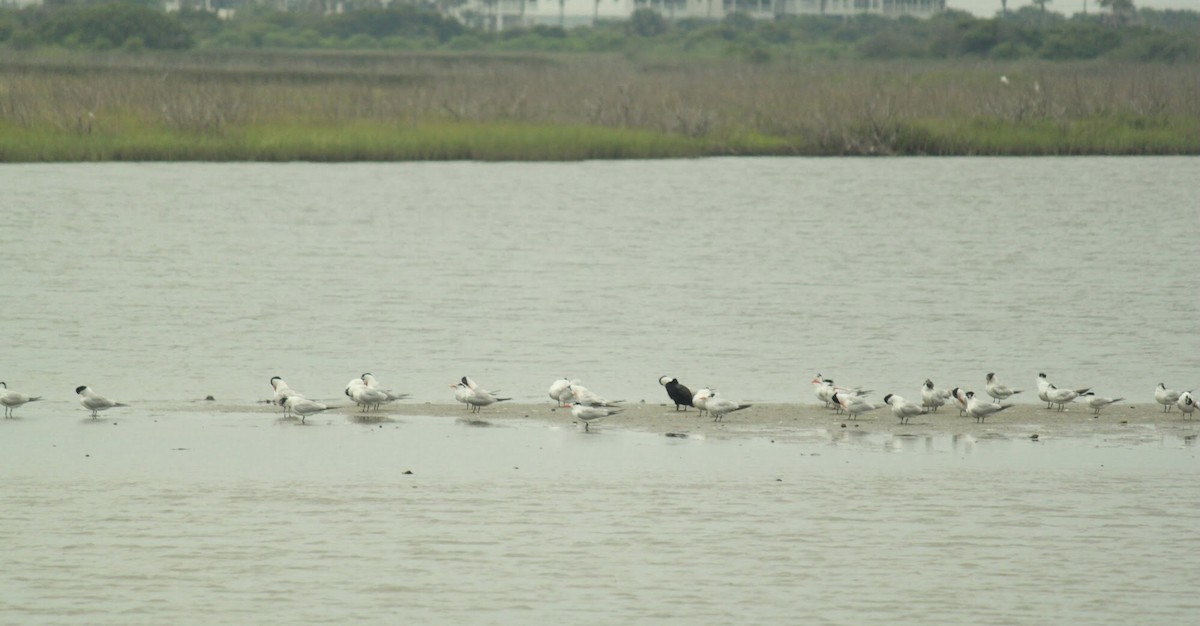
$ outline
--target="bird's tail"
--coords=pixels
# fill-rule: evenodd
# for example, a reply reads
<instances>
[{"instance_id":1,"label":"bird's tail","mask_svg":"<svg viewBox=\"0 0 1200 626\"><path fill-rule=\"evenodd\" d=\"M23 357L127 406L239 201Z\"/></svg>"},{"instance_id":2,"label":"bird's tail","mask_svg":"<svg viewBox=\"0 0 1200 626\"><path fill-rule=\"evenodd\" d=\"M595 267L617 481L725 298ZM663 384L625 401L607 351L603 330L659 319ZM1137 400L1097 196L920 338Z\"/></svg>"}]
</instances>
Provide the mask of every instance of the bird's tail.
<instances>
[{"instance_id":1,"label":"bird's tail","mask_svg":"<svg viewBox=\"0 0 1200 626\"><path fill-rule=\"evenodd\" d=\"M1116 403L1124 400L1126 398L1121 397L1119 398L1117 398L1113 399L1112 403Z\"/></svg>"},{"instance_id":2,"label":"bird's tail","mask_svg":"<svg viewBox=\"0 0 1200 626\"><path fill-rule=\"evenodd\" d=\"M512 398L495 398L496 402L500 402L512 400Z\"/></svg>"},{"instance_id":3,"label":"bird's tail","mask_svg":"<svg viewBox=\"0 0 1200 626\"><path fill-rule=\"evenodd\" d=\"M751 404L747 403L745 404L740 404L735 408L731 410L732 411L730 412L744 409L749 408L753 405Z\"/></svg>"},{"instance_id":4,"label":"bird's tail","mask_svg":"<svg viewBox=\"0 0 1200 626\"><path fill-rule=\"evenodd\" d=\"M129 405L127 404L118 402L113 405L115 407L128 407Z\"/></svg>"},{"instance_id":5,"label":"bird's tail","mask_svg":"<svg viewBox=\"0 0 1200 626\"><path fill-rule=\"evenodd\" d=\"M1081 389L1078 389L1074 390L1076 394L1082 395L1087 392L1091 390L1091 388L1085 388Z\"/></svg>"},{"instance_id":6,"label":"bird's tail","mask_svg":"<svg viewBox=\"0 0 1200 626\"><path fill-rule=\"evenodd\" d=\"M29 398L28 402L32 402L41 400L44 399L40 396L36 396L38 397L33 397Z\"/></svg>"}]
</instances>

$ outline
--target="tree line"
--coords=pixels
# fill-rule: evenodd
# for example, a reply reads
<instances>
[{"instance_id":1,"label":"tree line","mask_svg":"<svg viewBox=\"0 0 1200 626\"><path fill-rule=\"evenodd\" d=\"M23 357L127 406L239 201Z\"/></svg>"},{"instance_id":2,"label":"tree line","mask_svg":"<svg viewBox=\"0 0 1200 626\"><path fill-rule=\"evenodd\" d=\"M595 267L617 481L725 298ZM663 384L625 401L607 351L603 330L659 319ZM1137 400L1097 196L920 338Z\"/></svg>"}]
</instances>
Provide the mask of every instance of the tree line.
<instances>
[{"instance_id":1,"label":"tree line","mask_svg":"<svg viewBox=\"0 0 1200 626\"><path fill-rule=\"evenodd\" d=\"M282 11L268 4L245 4L226 20L186 3L180 11L165 12L158 1L138 0L88 2L52 0L38 7L0 8L0 46L11 49L60 48L72 50L315 49L436 51L621 53L660 58L738 59L747 61L855 59L1006 59L1039 58L1053 60L1104 59L1171 63L1200 61L1200 12L1141 9L1071 17L1032 6L982 19L961 11L947 11L926 19L858 15L853 17L789 16L773 20L756 20L737 12L718 20L668 20L654 10L640 9L627 20L598 22L590 27L531 26L495 32L466 24L447 15L437 3L364 8L332 14L321 11Z\"/></svg>"}]
</instances>

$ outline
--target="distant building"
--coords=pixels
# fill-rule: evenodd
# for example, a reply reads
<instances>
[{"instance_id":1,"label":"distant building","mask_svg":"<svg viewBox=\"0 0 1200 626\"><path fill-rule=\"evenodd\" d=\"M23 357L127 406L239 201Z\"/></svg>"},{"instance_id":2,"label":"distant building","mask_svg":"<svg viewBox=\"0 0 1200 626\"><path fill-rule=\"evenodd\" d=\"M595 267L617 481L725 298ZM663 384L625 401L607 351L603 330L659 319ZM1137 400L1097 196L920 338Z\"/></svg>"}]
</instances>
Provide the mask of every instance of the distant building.
<instances>
[{"instance_id":1,"label":"distant building","mask_svg":"<svg viewBox=\"0 0 1200 626\"><path fill-rule=\"evenodd\" d=\"M650 8L669 19L721 19L731 13L740 12L756 19L773 19L779 16L813 15L846 16L869 14L891 17L907 16L928 17L945 10L945 0L468 0L454 11L464 21L497 30L519 26L556 25L567 28L588 25L601 20L627 20L636 9Z\"/></svg>"}]
</instances>

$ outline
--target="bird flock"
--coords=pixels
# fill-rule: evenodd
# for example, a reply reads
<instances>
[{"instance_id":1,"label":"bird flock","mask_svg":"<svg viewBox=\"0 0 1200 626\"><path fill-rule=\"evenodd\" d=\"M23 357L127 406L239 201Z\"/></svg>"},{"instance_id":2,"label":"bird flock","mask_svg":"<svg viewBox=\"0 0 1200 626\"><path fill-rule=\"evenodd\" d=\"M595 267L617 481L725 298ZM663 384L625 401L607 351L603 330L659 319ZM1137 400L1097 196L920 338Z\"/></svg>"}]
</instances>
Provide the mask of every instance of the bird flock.
<instances>
[{"instance_id":1,"label":"bird flock","mask_svg":"<svg viewBox=\"0 0 1200 626\"><path fill-rule=\"evenodd\" d=\"M867 398L871 392L860 387L848 388L835 385L834 381L817 374L812 380L814 395L827 406L854 419L864 413L888 406L902 424L907 424L912 417L936 411L951 402L958 406L960 416L969 416L981 423L991 416L1016 405L1004 402L1022 391L1001 383L994 371L985 375L984 389L990 400L977 398L975 392L958 387L950 389L938 389L931 380L926 379L922 388L920 404L892 393L885 395L882 403L872 403ZM1098 396L1089 388L1060 388L1049 382L1046 373L1038 373L1037 383L1039 399L1047 403L1047 408L1065 412L1067 405L1081 398L1098 416L1101 410L1125 399ZM1186 417L1196 409L1191 391L1181 392L1168 389L1162 382L1155 390L1155 400L1167 413L1176 405Z\"/></svg>"},{"instance_id":2,"label":"bird flock","mask_svg":"<svg viewBox=\"0 0 1200 626\"><path fill-rule=\"evenodd\" d=\"M984 389L989 399L977 397L975 392L961 387L939 388L927 378L920 391L920 401L908 400L895 393L884 394L881 404L868 399L873 390L856 387L842 387L818 373L811 381L816 399L835 412L857 420L860 415L888 407L901 424L908 424L913 417L936 412L948 403L958 407L960 416L969 416L980 422L1015 405L1006 401L1023 391L1001 383L995 372L985 375ZM562 378L554 381L548 389L548 397L562 408L570 408L573 416L589 431L591 423L622 412L621 400L609 400L582 385L578 379ZM677 411L691 407L719 422L728 415L753 406L727 397L708 386L693 392L675 377L663 376L658 379ZM1038 398L1051 410L1064 411L1069 404L1082 400L1097 416L1105 408L1126 399L1099 396L1089 388L1060 388L1050 382L1045 373L1038 373L1036 382ZM269 380L274 395L270 402L280 407L286 419L298 417L303 424L308 417L337 407L311 400L291 387L278 375ZM378 411L382 406L411 396L384 389L372 374L365 373L346 384L344 394L365 412ZM466 375L451 385L455 400L466 405L472 414L488 406L513 399L499 396L499 390L487 390ZM1187 420L1197 410L1193 391L1176 391L1159 382L1154 392L1154 399L1166 413L1177 407ZM94 419L104 410L130 405L114 401L83 385L75 389L80 403ZM11 420L17 407L44 399L9 389L7 383L0 381L0 405L4 405L4 417Z\"/></svg>"}]
</instances>

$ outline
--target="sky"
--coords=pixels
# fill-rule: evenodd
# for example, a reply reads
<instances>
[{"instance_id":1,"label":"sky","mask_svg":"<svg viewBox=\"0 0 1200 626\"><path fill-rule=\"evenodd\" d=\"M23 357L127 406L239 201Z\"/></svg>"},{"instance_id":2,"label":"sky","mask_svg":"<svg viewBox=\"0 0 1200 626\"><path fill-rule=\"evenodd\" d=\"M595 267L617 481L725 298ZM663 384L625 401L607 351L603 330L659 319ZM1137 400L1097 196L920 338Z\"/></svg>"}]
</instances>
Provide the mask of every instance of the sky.
<instances>
[{"instance_id":1,"label":"sky","mask_svg":"<svg viewBox=\"0 0 1200 626\"><path fill-rule=\"evenodd\" d=\"M983 17L990 17L1000 10L1001 0L947 0L946 4L948 8L967 11L975 15ZM1171 9L1183 9L1200 11L1200 0L1134 0L1134 5L1139 8L1150 8L1162 10ZM1047 5L1047 9L1069 15L1082 12L1085 0L1051 0ZM1033 4L1032 0L1008 0L1008 9L1012 10ZM1089 13L1099 11L1096 0L1086 0Z\"/></svg>"}]
</instances>

